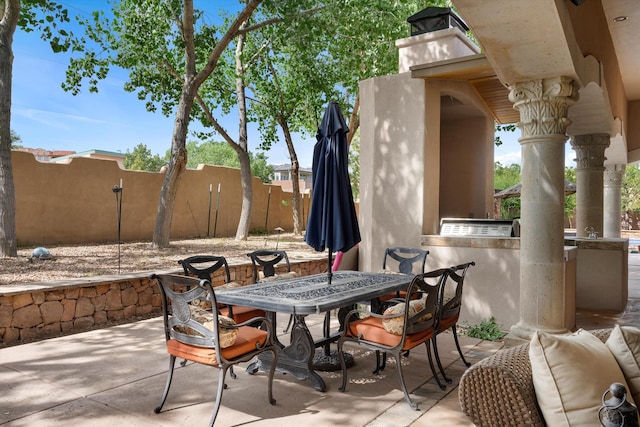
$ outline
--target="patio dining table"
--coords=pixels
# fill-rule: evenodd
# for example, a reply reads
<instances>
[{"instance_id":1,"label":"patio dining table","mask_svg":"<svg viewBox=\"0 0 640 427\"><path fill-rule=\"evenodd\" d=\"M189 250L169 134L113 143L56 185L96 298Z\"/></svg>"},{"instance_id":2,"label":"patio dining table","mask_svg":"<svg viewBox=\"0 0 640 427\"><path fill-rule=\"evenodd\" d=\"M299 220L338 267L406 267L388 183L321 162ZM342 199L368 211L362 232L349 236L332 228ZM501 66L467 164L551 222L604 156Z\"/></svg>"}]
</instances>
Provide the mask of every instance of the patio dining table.
<instances>
[{"instance_id":1,"label":"patio dining table","mask_svg":"<svg viewBox=\"0 0 640 427\"><path fill-rule=\"evenodd\" d=\"M277 371L288 373L300 380L309 379L316 390L326 391L326 384L314 369L313 363L315 348L326 345L330 337L324 337L316 342L305 322L306 315L322 313L355 304L359 302L372 300L380 296L407 288L413 275L376 273L353 271L335 271L330 284L326 273L256 284L242 287L216 290L216 298L219 303L246 306L265 310L275 325L276 312L293 314L294 320L290 335L290 343L286 346L279 342L282 350L278 358ZM266 354L246 369L251 373L255 373L259 369L268 370L271 362L271 357Z\"/></svg>"}]
</instances>

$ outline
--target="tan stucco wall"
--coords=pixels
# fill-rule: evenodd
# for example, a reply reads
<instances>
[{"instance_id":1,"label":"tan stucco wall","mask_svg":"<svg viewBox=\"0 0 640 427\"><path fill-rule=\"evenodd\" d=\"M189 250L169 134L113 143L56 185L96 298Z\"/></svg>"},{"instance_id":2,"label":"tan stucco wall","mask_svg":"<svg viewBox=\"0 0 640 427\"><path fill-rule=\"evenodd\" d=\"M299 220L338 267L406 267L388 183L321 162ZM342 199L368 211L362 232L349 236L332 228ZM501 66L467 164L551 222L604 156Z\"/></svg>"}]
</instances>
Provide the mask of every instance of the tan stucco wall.
<instances>
[{"instance_id":1,"label":"tan stucco wall","mask_svg":"<svg viewBox=\"0 0 640 427\"><path fill-rule=\"evenodd\" d=\"M391 246L406 246L419 247L423 219L425 166L425 118L428 114L424 96L424 81L410 78L410 72L362 81L360 85L361 102L360 211L361 238L359 264L361 271L378 271L381 267L385 248Z\"/></svg>"},{"instance_id":2,"label":"tan stucco wall","mask_svg":"<svg viewBox=\"0 0 640 427\"><path fill-rule=\"evenodd\" d=\"M447 216L484 218L493 212L493 120L471 87L465 82L412 79L408 72L395 75L376 78L361 82L361 143L360 220L362 236L360 251L360 268L364 271L375 271L380 268L385 248L393 246L418 247L422 234L438 234L440 217ZM457 117L453 111L446 117L440 107L443 94L453 96L471 108L472 116Z\"/></svg>"},{"instance_id":3,"label":"tan stucco wall","mask_svg":"<svg viewBox=\"0 0 640 427\"><path fill-rule=\"evenodd\" d=\"M12 151L12 158L16 200L16 231L19 246L71 243L117 241L116 199L111 189L122 181L123 192L122 204L121 237L123 241L150 240L153 234L160 190L165 174L159 173L121 170L115 161L84 158L75 158L68 164L39 163L31 153ZM206 237L209 206L209 187L213 187L209 230L212 237L216 228L216 237L234 236L237 228L241 205L240 169L202 165L198 170L186 170L180 182L171 229L171 239ZM263 185L258 178L253 178L253 207L250 230L264 229L267 220L267 230L271 232L278 226L290 232L292 228L291 193L283 192L279 186ZM215 228L215 217L218 183L221 187L217 226ZM304 221L308 216L309 202L308 196L305 200Z\"/></svg>"}]
</instances>

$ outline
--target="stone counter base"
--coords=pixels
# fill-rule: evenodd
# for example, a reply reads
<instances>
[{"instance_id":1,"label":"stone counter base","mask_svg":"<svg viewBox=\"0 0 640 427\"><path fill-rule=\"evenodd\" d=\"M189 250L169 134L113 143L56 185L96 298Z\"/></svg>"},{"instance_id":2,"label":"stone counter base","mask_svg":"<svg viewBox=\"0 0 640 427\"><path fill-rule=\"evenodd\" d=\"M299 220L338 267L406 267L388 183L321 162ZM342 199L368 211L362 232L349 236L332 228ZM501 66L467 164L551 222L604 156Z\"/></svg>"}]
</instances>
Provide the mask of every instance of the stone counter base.
<instances>
[{"instance_id":1,"label":"stone counter base","mask_svg":"<svg viewBox=\"0 0 640 427\"><path fill-rule=\"evenodd\" d=\"M152 272L103 276L48 282L0 286L0 346L19 344L23 342L54 337L64 334L81 332L98 327L121 323L136 321L142 318L156 316L162 313L160 290L156 282L148 279ZM326 258L291 261L291 270L302 276L328 271ZM229 265L232 281L244 284L252 283L252 264ZM213 286L222 284L224 280L222 274L213 276ZM182 274L182 270L173 270L160 272Z\"/></svg>"}]
</instances>

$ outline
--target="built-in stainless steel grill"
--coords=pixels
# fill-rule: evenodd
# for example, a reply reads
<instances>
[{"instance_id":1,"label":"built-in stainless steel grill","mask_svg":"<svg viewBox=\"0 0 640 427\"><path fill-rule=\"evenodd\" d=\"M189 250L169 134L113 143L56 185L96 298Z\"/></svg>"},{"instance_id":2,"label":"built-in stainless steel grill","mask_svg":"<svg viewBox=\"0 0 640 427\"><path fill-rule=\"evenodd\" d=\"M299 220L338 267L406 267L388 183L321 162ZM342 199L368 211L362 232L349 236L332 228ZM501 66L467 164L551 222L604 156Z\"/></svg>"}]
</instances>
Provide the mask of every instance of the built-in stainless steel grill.
<instances>
[{"instance_id":1,"label":"built-in stainless steel grill","mask_svg":"<svg viewBox=\"0 0 640 427\"><path fill-rule=\"evenodd\" d=\"M512 237L519 236L519 228L516 220L484 219L462 218L442 218L440 224L440 235L445 236L491 237Z\"/></svg>"}]
</instances>

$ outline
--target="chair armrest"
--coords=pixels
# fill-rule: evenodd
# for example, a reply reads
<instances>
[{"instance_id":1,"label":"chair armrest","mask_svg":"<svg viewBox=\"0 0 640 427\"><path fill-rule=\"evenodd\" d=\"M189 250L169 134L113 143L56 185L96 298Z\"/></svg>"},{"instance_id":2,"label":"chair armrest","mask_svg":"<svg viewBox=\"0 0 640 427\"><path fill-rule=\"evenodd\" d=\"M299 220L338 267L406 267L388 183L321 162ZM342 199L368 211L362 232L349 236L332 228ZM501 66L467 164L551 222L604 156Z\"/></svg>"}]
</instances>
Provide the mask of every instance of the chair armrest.
<instances>
[{"instance_id":1,"label":"chair armrest","mask_svg":"<svg viewBox=\"0 0 640 427\"><path fill-rule=\"evenodd\" d=\"M511 426L545 426L540 410L538 406L532 379L531 368L528 352L529 344L525 344L503 350L475 364L464 373L460 381L459 392L459 399L462 410L477 425L481 427L498 426L502 427Z\"/></svg>"},{"instance_id":2,"label":"chair armrest","mask_svg":"<svg viewBox=\"0 0 640 427\"><path fill-rule=\"evenodd\" d=\"M531 366L529 356L529 343L497 351L497 353L482 360L468 369L461 378L458 392L460 405L463 411L477 426L484 427L523 426L521 425L545 427L545 423L538 405L533 384ZM591 330L590 332L604 342L610 334L610 329Z\"/></svg>"}]
</instances>

